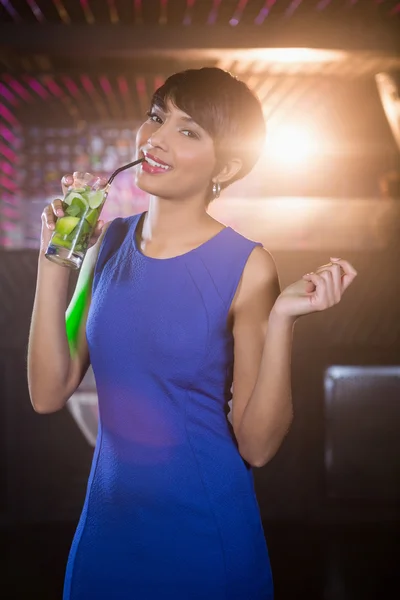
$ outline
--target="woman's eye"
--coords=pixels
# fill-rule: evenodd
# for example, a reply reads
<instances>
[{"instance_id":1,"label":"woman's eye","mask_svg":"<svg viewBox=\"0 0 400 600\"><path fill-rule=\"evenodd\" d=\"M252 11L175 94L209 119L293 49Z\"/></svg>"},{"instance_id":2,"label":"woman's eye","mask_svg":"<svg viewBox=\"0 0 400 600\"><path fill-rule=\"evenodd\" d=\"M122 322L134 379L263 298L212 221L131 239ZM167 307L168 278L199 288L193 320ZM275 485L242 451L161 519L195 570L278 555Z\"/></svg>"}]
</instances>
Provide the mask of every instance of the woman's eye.
<instances>
[{"instance_id":1,"label":"woman's eye","mask_svg":"<svg viewBox=\"0 0 400 600\"><path fill-rule=\"evenodd\" d=\"M156 113L149 111L151 112L146 113L150 121L156 122L162 124L162 120Z\"/></svg>"},{"instance_id":2,"label":"woman's eye","mask_svg":"<svg viewBox=\"0 0 400 600\"><path fill-rule=\"evenodd\" d=\"M194 132L190 130L182 130L182 133L188 137L196 139L198 139L198 135Z\"/></svg>"}]
</instances>

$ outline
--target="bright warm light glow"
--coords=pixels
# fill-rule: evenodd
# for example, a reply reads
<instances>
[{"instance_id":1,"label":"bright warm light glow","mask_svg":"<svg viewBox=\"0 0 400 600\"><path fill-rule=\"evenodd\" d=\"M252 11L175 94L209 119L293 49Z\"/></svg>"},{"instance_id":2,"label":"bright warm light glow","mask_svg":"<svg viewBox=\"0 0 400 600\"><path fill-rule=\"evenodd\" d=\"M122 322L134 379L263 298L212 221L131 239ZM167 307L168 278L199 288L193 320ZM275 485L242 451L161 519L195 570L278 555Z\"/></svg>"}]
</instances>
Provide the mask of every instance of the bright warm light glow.
<instances>
[{"instance_id":1,"label":"bright warm light glow","mask_svg":"<svg viewBox=\"0 0 400 600\"><path fill-rule=\"evenodd\" d=\"M288 214L289 215L296 220L297 224L299 218L307 218L311 212L321 207L315 207L315 203L309 197L283 197L271 202L269 207L277 218L284 216L286 220Z\"/></svg>"},{"instance_id":2,"label":"bright warm light glow","mask_svg":"<svg viewBox=\"0 0 400 600\"><path fill-rule=\"evenodd\" d=\"M268 62L289 63L317 63L334 62L343 60L345 53L341 51L320 49L304 48L268 48L262 49L249 50L254 53L253 55Z\"/></svg>"},{"instance_id":3,"label":"bright warm light glow","mask_svg":"<svg viewBox=\"0 0 400 600\"><path fill-rule=\"evenodd\" d=\"M261 71L267 69L275 71L277 70L281 71L294 66L303 66L308 71L310 67L332 63L339 63L344 61L348 57L348 53L338 50L327 50L316 48L259 48L237 49L233 49L226 50L222 49L218 50L218 61L217 66L222 69L236 73L246 70L253 72ZM212 58L215 56L215 50L203 50Z\"/></svg>"},{"instance_id":4,"label":"bright warm light glow","mask_svg":"<svg viewBox=\"0 0 400 600\"><path fill-rule=\"evenodd\" d=\"M297 126L280 126L275 131L271 131L268 137L265 152L266 156L286 166L294 166L303 164L317 153L319 146L316 132L307 127Z\"/></svg>"},{"instance_id":5,"label":"bright warm light glow","mask_svg":"<svg viewBox=\"0 0 400 600\"><path fill-rule=\"evenodd\" d=\"M263 48L218 50L218 57L219 61L217 65L221 68L229 70L236 70L237 64L233 65L234 62L239 63L260 62L264 67L273 64L288 65L297 64L307 64L314 65L343 62L348 56L347 52L336 50L296 47L292 48ZM210 58L216 56L216 50L206 50L204 51Z\"/></svg>"}]
</instances>

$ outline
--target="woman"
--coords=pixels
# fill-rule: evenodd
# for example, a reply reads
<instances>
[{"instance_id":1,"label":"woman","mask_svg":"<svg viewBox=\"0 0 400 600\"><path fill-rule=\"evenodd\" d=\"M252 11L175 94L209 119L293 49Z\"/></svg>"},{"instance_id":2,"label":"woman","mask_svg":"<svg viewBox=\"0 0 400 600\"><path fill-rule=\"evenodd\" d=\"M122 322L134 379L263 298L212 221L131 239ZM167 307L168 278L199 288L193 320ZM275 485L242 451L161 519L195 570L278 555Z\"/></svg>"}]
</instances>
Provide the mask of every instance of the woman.
<instances>
[{"instance_id":1,"label":"woman","mask_svg":"<svg viewBox=\"0 0 400 600\"><path fill-rule=\"evenodd\" d=\"M173 74L153 96L150 113L137 133L137 154L146 158L136 173L136 185L151 195L148 212L98 225L80 273L76 290L65 317L69 271L43 259L56 217L63 215L60 199L44 209L38 279L29 346L28 373L31 398L35 411L47 413L61 409L79 385L90 363L95 373L99 399L99 431L84 507L71 549L65 581L64 600L110 599L167 600L265 600L273 596L272 576L252 476L252 467L264 466L277 451L291 423L290 356L293 324L298 317L336 304L357 273L346 260L335 259L281 292L276 268L271 255L260 246L211 218L206 211L207 204L221 189L250 172L263 146L265 128L260 104L245 84L220 69L208 68ZM229 420L225 414L233 382L232 411Z\"/></svg>"}]
</instances>

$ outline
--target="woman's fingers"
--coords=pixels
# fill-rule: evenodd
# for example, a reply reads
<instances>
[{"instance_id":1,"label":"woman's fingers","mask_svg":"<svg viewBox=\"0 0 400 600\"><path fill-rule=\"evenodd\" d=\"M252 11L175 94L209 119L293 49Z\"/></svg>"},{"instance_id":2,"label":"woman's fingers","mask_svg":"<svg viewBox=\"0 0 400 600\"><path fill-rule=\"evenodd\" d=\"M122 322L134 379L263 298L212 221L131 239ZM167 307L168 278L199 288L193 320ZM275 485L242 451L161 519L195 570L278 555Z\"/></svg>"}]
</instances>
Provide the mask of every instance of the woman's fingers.
<instances>
[{"instance_id":1,"label":"woman's fingers","mask_svg":"<svg viewBox=\"0 0 400 600\"><path fill-rule=\"evenodd\" d=\"M55 221L53 208L51 204L45 207L42 213L42 221L47 228L50 229L54 229L55 225Z\"/></svg>"},{"instance_id":2,"label":"woman's fingers","mask_svg":"<svg viewBox=\"0 0 400 600\"><path fill-rule=\"evenodd\" d=\"M53 210L54 215L58 216L56 217L60 217L64 216L64 213L62 205L62 200L60 199L56 199L52 202L51 206Z\"/></svg>"},{"instance_id":3,"label":"woman's fingers","mask_svg":"<svg viewBox=\"0 0 400 600\"><path fill-rule=\"evenodd\" d=\"M65 196L68 189L73 183L73 176L70 174L66 174L68 175L64 175L61 180L61 184L64 197Z\"/></svg>"},{"instance_id":4,"label":"woman's fingers","mask_svg":"<svg viewBox=\"0 0 400 600\"><path fill-rule=\"evenodd\" d=\"M62 206L62 199L55 199L53 202L45 207L42 213L42 220L48 229L54 230L57 218L64 216L64 212Z\"/></svg>"},{"instance_id":5,"label":"woman's fingers","mask_svg":"<svg viewBox=\"0 0 400 600\"><path fill-rule=\"evenodd\" d=\"M304 280L311 281L316 285L316 277L320 277L325 281L326 287L326 294L331 303L338 303L340 300L343 293L352 282L357 275L357 272L354 268L348 261L338 258L331 257L331 262L321 266L316 269L315 273L307 274L303 276ZM311 275L315 278L309 276Z\"/></svg>"},{"instance_id":6,"label":"woman's fingers","mask_svg":"<svg viewBox=\"0 0 400 600\"><path fill-rule=\"evenodd\" d=\"M342 281L342 291L345 291L353 281L358 274L358 273L352 264L346 260L338 258L334 258L330 257L335 263L340 265L343 272L341 279Z\"/></svg>"}]
</instances>

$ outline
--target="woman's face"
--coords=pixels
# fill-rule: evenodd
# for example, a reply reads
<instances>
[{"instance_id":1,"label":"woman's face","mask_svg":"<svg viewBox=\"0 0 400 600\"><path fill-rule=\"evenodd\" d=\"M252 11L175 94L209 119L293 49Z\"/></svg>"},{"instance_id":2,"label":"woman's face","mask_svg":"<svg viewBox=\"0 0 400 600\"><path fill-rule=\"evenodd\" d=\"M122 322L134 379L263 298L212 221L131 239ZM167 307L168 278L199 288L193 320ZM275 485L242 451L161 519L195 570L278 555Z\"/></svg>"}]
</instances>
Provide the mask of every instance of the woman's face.
<instances>
[{"instance_id":1,"label":"woman's face","mask_svg":"<svg viewBox=\"0 0 400 600\"><path fill-rule=\"evenodd\" d=\"M208 133L192 120L190 116L173 105L171 101L167 101L165 110L157 106L152 107L147 119L139 129L136 138L136 148L138 157L144 156L146 160L136 169L135 183L139 188L155 196L174 199L186 199L198 196L205 197L216 167L216 158L213 140Z\"/></svg>"}]
</instances>

